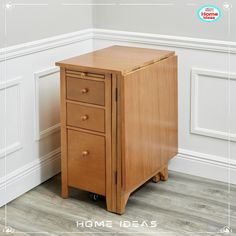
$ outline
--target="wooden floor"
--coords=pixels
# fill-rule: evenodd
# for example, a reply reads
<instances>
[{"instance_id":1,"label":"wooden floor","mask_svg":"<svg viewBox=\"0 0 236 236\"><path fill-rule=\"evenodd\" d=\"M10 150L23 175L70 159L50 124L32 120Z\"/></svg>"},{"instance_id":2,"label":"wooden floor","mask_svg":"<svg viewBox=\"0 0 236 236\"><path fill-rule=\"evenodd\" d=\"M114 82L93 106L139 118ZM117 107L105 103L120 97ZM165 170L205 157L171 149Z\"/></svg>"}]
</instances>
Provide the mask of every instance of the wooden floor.
<instances>
[{"instance_id":1,"label":"wooden floor","mask_svg":"<svg viewBox=\"0 0 236 236\"><path fill-rule=\"evenodd\" d=\"M229 195L227 185L222 183L171 172L169 180L165 182L154 183L150 182L141 188L132 195L128 203L125 214L121 216L107 212L105 209L105 198L97 202L92 202L89 198L87 192L71 189L71 199L64 200L60 196L60 176L55 177L22 196L7 205L7 223L16 231L12 234L8 234L0 233L0 235L97 235L154 235L173 236L196 235L200 236L210 235L214 236L223 234L219 233L223 227L228 225L228 202L231 202L231 227L234 233L226 235L236 235L236 186L231 186L231 192ZM145 222L149 224L154 220L159 224L154 228L147 227L129 228L119 227L120 222L126 221L130 222L134 221ZM80 223L95 221L108 224L112 221L112 228L106 227L102 227L84 228L75 226L77 221ZM4 228L5 216L5 210L3 206L0 210L0 228ZM15 232L26 232L20 234Z\"/></svg>"}]
</instances>

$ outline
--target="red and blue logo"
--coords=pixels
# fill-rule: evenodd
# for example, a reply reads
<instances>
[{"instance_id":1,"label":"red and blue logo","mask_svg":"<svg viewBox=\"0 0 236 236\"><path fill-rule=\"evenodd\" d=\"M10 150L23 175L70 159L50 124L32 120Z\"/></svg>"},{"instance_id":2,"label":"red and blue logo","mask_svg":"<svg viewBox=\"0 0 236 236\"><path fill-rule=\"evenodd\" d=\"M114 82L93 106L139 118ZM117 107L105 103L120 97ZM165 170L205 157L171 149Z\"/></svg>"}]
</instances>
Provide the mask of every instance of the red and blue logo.
<instances>
[{"instance_id":1,"label":"red and blue logo","mask_svg":"<svg viewBox=\"0 0 236 236\"><path fill-rule=\"evenodd\" d=\"M220 19L221 17L221 10L217 7L213 5L208 5L201 7L198 11L198 15L199 19L205 22L214 22Z\"/></svg>"}]
</instances>

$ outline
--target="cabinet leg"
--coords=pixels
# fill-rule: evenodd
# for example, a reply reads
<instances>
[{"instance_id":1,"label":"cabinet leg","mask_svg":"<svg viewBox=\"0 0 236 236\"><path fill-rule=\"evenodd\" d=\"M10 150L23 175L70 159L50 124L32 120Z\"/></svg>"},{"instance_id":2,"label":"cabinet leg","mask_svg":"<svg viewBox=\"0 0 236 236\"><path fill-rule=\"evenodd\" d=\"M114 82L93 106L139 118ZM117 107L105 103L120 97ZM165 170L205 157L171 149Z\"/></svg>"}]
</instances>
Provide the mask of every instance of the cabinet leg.
<instances>
[{"instance_id":1,"label":"cabinet leg","mask_svg":"<svg viewBox=\"0 0 236 236\"><path fill-rule=\"evenodd\" d=\"M167 181L168 179L168 167L166 166L160 173L160 179L163 181Z\"/></svg>"},{"instance_id":2,"label":"cabinet leg","mask_svg":"<svg viewBox=\"0 0 236 236\"><path fill-rule=\"evenodd\" d=\"M62 185L61 196L61 197L65 199L69 197L69 189L67 185Z\"/></svg>"},{"instance_id":3,"label":"cabinet leg","mask_svg":"<svg viewBox=\"0 0 236 236\"><path fill-rule=\"evenodd\" d=\"M119 199L118 200L117 205L117 209L116 213L121 215L124 214L126 205L130 195L130 193L126 193L126 194L121 195Z\"/></svg>"},{"instance_id":4,"label":"cabinet leg","mask_svg":"<svg viewBox=\"0 0 236 236\"><path fill-rule=\"evenodd\" d=\"M159 173L153 177L152 180L154 183L158 183L161 179L160 173Z\"/></svg>"},{"instance_id":5,"label":"cabinet leg","mask_svg":"<svg viewBox=\"0 0 236 236\"><path fill-rule=\"evenodd\" d=\"M152 181L156 183L160 181L160 180L165 181L169 180L168 179L168 167L166 167L168 166L164 167L162 171L161 171L152 178Z\"/></svg>"},{"instance_id":6,"label":"cabinet leg","mask_svg":"<svg viewBox=\"0 0 236 236\"><path fill-rule=\"evenodd\" d=\"M106 203L107 211L111 212L116 213L116 202L114 202L112 198L108 196L106 196Z\"/></svg>"}]
</instances>

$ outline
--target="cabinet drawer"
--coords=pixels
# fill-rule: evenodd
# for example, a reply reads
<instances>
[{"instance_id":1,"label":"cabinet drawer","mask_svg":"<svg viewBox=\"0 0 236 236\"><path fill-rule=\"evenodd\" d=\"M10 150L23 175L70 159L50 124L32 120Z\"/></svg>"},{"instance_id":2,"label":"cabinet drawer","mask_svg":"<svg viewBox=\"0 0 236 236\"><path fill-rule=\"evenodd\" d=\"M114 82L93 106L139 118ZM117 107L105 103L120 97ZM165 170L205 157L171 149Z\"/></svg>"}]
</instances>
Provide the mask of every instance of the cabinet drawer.
<instances>
[{"instance_id":1,"label":"cabinet drawer","mask_svg":"<svg viewBox=\"0 0 236 236\"><path fill-rule=\"evenodd\" d=\"M99 136L85 133L71 130L68 130L68 177L69 185L73 187L77 187L88 191L103 195L105 195L105 141L104 137Z\"/></svg>"},{"instance_id":2,"label":"cabinet drawer","mask_svg":"<svg viewBox=\"0 0 236 236\"><path fill-rule=\"evenodd\" d=\"M105 131L105 110L101 108L97 108L85 106L68 102L67 105L67 125L90 130L94 131L103 132Z\"/></svg>"},{"instance_id":3,"label":"cabinet drawer","mask_svg":"<svg viewBox=\"0 0 236 236\"><path fill-rule=\"evenodd\" d=\"M105 83L102 81L96 81L84 79L73 78L71 77L67 77L67 99L82 102L104 106L105 102Z\"/></svg>"}]
</instances>

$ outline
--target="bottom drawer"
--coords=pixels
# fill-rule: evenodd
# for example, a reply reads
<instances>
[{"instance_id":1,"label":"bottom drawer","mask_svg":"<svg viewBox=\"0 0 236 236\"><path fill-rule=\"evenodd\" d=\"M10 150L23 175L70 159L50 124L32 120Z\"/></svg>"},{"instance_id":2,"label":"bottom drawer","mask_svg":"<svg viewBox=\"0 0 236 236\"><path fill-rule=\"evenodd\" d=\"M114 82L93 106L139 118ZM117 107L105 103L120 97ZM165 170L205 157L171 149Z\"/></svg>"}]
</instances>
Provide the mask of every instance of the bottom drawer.
<instances>
[{"instance_id":1,"label":"bottom drawer","mask_svg":"<svg viewBox=\"0 0 236 236\"><path fill-rule=\"evenodd\" d=\"M100 136L85 133L71 130L68 130L68 185L74 187L79 188L95 193L102 195L105 195L105 138Z\"/></svg>"}]
</instances>

